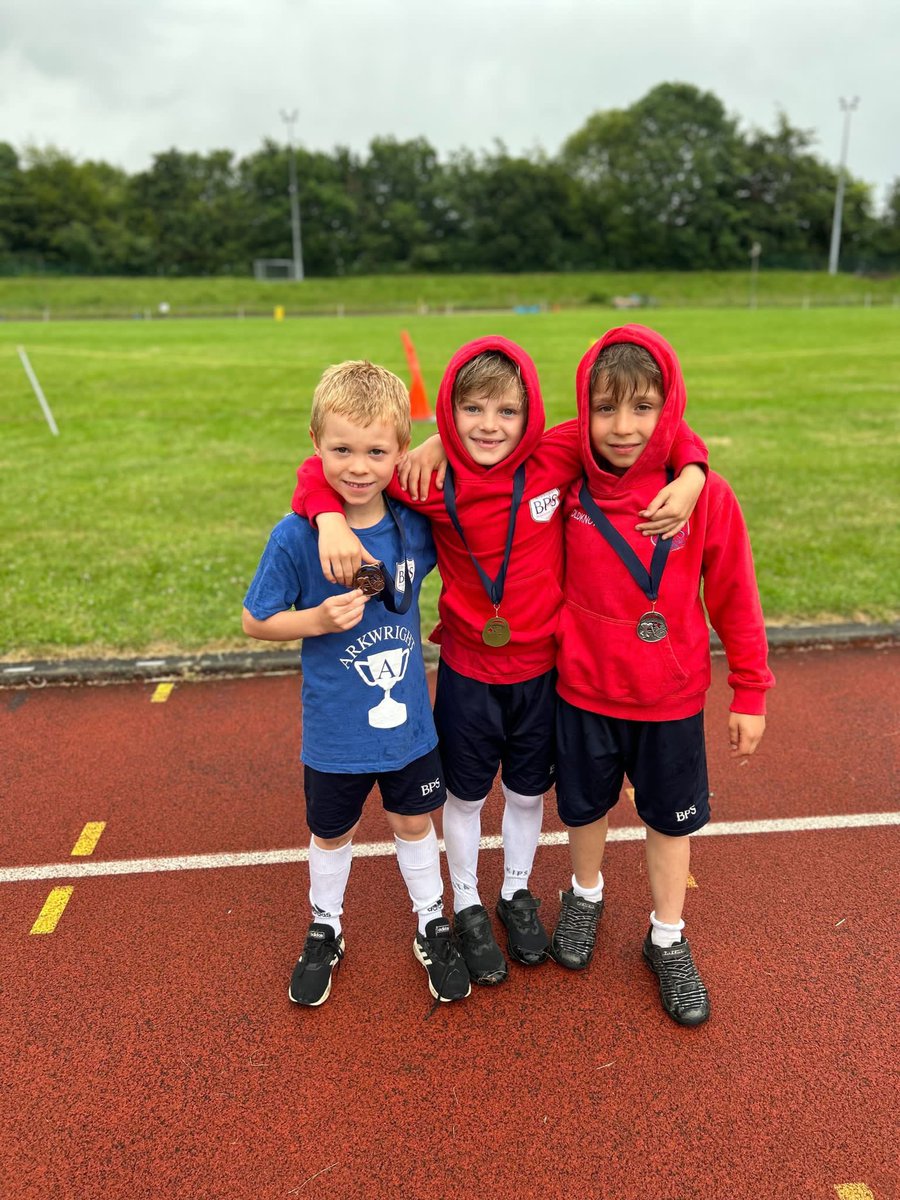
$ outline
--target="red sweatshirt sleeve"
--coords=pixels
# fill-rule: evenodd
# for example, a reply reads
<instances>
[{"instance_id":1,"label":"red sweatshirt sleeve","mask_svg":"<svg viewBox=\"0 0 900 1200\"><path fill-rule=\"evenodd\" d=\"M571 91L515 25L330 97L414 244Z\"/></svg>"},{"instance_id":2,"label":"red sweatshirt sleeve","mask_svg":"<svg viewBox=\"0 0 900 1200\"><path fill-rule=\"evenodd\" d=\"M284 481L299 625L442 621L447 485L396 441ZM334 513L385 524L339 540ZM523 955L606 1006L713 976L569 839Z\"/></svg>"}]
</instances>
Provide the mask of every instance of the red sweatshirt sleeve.
<instances>
[{"instance_id":1,"label":"red sweatshirt sleeve","mask_svg":"<svg viewBox=\"0 0 900 1200\"><path fill-rule=\"evenodd\" d=\"M714 476L706 486L715 490L709 499L709 509L703 559L703 586L704 600L712 625L722 642L729 664L728 682L734 692L730 711L751 715L763 715L765 711L765 692L776 682L767 662L768 647L747 529L736 497L722 477Z\"/></svg>"},{"instance_id":2,"label":"red sweatshirt sleeve","mask_svg":"<svg viewBox=\"0 0 900 1200\"><path fill-rule=\"evenodd\" d=\"M325 480L321 459L316 455L311 455L297 469L297 481L292 500L292 510L302 517L306 517L314 526L317 517L323 513L343 513L344 509L338 493ZM386 490L390 497L401 501L410 507L431 515L430 510L440 510L443 504L442 493L431 483L427 500L415 502L401 487L395 472Z\"/></svg>"},{"instance_id":3,"label":"red sweatshirt sleeve","mask_svg":"<svg viewBox=\"0 0 900 1200\"><path fill-rule=\"evenodd\" d=\"M676 475L680 475L685 466L692 464L699 465L708 475L709 465L708 449L702 439L682 420L671 448L669 458L669 463Z\"/></svg>"},{"instance_id":4,"label":"red sweatshirt sleeve","mask_svg":"<svg viewBox=\"0 0 900 1200\"><path fill-rule=\"evenodd\" d=\"M309 519L311 524L315 525L315 518L322 513L329 512L343 513L343 507L338 495L325 480L321 459L316 455L312 455L299 466L297 472L297 482L292 501L292 509L296 514Z\"/></svg>"}]
</instances>

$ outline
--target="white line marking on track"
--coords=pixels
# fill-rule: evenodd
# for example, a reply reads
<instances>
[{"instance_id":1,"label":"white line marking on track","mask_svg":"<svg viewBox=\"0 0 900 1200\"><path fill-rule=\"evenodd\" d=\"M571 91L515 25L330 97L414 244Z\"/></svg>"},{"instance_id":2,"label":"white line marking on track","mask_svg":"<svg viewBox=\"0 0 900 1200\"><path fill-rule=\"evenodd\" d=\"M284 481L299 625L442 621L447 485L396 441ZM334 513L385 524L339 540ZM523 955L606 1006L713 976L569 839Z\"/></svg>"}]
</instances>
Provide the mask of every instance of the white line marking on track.
<instances>
[{"instance_id":1,"label":"white line marking on track","mask_svg":"<svg viewBox=\"0 0 900 1200\"><path fill-rule=\"evenodd\" d=\"M193 855L112 861L67 862L23 867L0 868L0 884L52 879L72 879L103 876L291 864L307 862L309 848L288 848L279 850ZM900 812L875 813L733 822L720 822L706 826L692 836L739 836L759 834L823 831L900 825ZM395 854L394 842L379 842L354 845L354 857L383 857ZM644 836L643 825L610 829L608 841L613 842L640 841ZM541 834L540 845L567 845L566 831L554 831ZM501 849L503 839L497 835L481 838L481 849Z\"/></svg>"}]
</instances>

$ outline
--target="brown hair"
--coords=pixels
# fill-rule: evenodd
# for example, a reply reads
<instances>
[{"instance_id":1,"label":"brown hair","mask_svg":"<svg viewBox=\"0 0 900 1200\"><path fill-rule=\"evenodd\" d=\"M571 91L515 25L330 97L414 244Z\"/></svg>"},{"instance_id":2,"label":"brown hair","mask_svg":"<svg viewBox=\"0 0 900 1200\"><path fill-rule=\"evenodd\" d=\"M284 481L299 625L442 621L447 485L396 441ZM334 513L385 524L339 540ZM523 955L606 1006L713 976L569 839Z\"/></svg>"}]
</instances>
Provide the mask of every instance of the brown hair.
<instances>
[{"instance_id":1,"label":"brown hair","mask_svg":"<svg viewBox=\"0 0 900 1200\"><path fill-rule=\"evenodd\" d=\"M411 436L411 418L409 394L406 386L400 378L385 368L364 360L355 360L333 365L325 370L314 392L310 421L311 432L316 441L320 440L324 427L325 418L329 413L344 417L364 427L378 420L394 426L399 444L402 450L409 444Z\"/></svg>"},{"instance_id":2,"label":"brown hair","mask_svg":"<svg viewBox=\"0 0 900 1200\"><path fill-rule=\"evenodd\" d=\"M485 351L469 360L459 369L454 380L452 400L454 406L460 403L473 392L480 392L492 398L511 388L516 388L520 400L527 403L527 396L518 365L505 354L499 351Z\"/></svg>"},{"instance_id":3,"label":"brown hair","mask_svg":"<svg viewBox=\"0 0 900 1200\"><path fill-rule=\"evenodd\" d=\"M590 394L592 395L602 380L608 388L614 403L618 403L650 385L656 388L664 398L665 393L663 377L659 366L648 350L636 343L622 343L611 344L603 349L594 362L590 378Z\"/></svg>"}]
</instances>

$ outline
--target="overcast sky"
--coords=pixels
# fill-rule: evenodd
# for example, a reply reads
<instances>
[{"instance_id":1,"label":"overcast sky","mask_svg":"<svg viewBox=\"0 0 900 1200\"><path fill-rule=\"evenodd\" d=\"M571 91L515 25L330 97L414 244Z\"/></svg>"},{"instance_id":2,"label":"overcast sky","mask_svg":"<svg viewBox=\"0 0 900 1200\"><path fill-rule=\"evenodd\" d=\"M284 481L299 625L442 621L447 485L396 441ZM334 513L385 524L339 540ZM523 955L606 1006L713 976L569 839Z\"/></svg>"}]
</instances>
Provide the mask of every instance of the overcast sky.
<instances>
[{"instance_id":1,"label":"overcast sky","mask_svg":"<svg viewBox=\"0 0 900 1200\"><path fill-rule=\"evenodd\" d=\"M242 155L259 147L264 137L284 138L280 109L298 109L297 140L310 149L329 150L340 144L362 151L373 136L424 137L439 151L489 148L498 137L514 152L541 146L551 153L595 111L628 106L661 81L684 81L714 92L743 125L772 129L779 107L794 125L815 130L818 155L838 163L843 119L838 98L861 97L852 120L848 166L853 174L875 185L877 202L900 171L900 5L897 0L484 0L118 0L0 0L0 138L18 147L54 144L81 159L101 159L134 170L146 167L157 150L230 148Z\"/></svg>"}]
</instances>

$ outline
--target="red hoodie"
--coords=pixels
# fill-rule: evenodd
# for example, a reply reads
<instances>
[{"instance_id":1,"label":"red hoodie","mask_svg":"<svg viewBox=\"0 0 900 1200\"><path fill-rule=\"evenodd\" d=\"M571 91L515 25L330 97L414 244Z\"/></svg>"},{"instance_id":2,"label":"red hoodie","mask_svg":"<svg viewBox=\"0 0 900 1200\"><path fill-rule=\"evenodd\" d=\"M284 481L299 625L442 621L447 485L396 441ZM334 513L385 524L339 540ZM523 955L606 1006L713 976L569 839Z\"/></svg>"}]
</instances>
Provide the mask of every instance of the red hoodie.
<instances>
[{"instance_id":1,"label":"red hoodie","mask_svg":"<svg viewBox=\"0 0 900 1200\"><path fill-rule=\"evenodd\" d=\"M394 478L387 492L431 518L442 584L438 605L440 621L429 640L441 645L441 659L460 674L487 683L512 683L531 679L554 667L556 656L555 629L562 599L563 553L561 502L567 487L582 471L577 422L570 421L544 433L545 414L536 368L524 349L501 336L488 336L466 344L454 354L444 374L436 402L437 428L454 473L459 520L469 546L467 551L449 518L443 492L431 486L427 500L414 502ZM489 468L474 463L460 441L454 418L452 398L455 377L464 364L485 351L501 351L518 365L527 396L527 423L521 442L507 459ZM503 562L515 470L522 463L526 464L525 490L518 512L500 614L510 625L511 639L504 647L487 646L481 637L485 625L496 613L469 554L475 556L490 579L495 578ZM312 519L324 512L343 510L335 492L324 481L320 459L313 457L300 466L293 510ZM673 450L675 471L690 463L707 461L705 445L684 427Z\"/></svg>"},{"instance_id":2,"label":"red hoodie","mask_svg":"<svg viewBox=\"0 0 900 1200\"><path fill-rule=\"evenodd\" d=\"M709 632L700 595L701 578L706 609L727 653L733 694L732 711L756 715L765 713L765 691L775 683L767 664L767 642L746 527L735 496L723 478L712 471L688 525L673 540L655 606L668 622L668 637L650 644L637 638L636 627L641 615L653 607L613 548L591 522L579 499L582 478L568 488L564 509L566 567L565 600L558 628L558 693L572 705L609 716L658 721L686 718L702 710L710 680ZM583 357L576 376L579 438L588 490L592 498L649 569L653 541L633 532L638 514L666 481L665 465L685 411L686 393L681 369L673 349L660 335L640 325L630 325L609 331ZM590 374L597 356L605 346L622 342L638 343L652 353L663 375L665 400L659 421L640 458L620 476L598 466L590 441Z\"/></svg>"}]
</instances>

